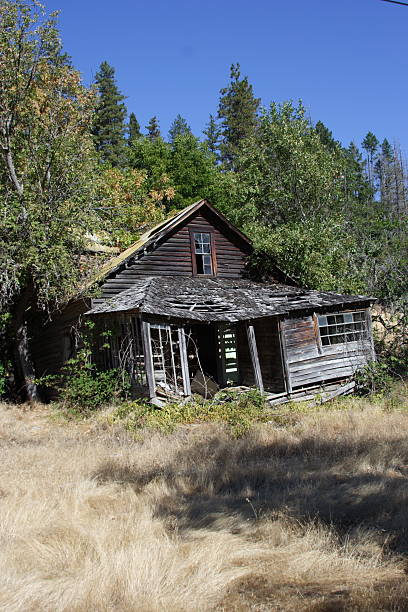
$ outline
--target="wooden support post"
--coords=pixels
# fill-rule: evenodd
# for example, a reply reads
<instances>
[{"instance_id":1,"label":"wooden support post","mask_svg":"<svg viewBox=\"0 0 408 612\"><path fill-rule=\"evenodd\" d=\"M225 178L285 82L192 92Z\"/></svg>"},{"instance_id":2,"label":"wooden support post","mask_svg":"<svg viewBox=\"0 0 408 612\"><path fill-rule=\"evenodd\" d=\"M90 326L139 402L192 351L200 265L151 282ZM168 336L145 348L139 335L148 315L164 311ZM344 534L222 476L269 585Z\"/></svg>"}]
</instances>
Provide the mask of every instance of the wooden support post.
<instances>
[{"instance_id":1,"label":"wooden support post","mask_svg":"<svg viewBox=\"0 0 408 612\"><path fill-rule=\"evenodd\" d=\"M156 399L156 388L154 375L154 371L152 350L151 343L150 324L148 321L142 320L142 336L144 355L146 375L149 389L149 393L150 399Z\"/></svg>"},{"instance_id":2,"label":"wooden support post","mask_svg":"<svg viewBox=\"0 0 408 612\"><path fill-rule=\"evenodd\" d=\"M285 381L287 393L290 395L292 392L292 386L290 377L290 373L288 359L287 351L282 322L280 319L278 322L280 343L281 347L283 371L284 371Z\"/></svg>"},{"instance_id":3,"label":"wooden support post","mask_svg":"<svg viewBox=\"0 0 408 612\"><path fill-rule=\"evenodd\" d=\"M247 331L247 335L250 352L251 360L254 372L256 386L262 393L264 390L262 376L256 342L255 333L253 325L249 323L246 327Z\"/></svg>"},{"instance_id":4,"label":"wooden support post","mask_svg":"<svg viewBox=\"0 0 408 612\"><path fill-rule=\"evenodd\" d=\"M371 359L372 361L376 361L376 355L375 351L373 334L372 325L371 309L369 307L366 311L367 332L369 336L369 340L371 349Z\"/></svg>"},{"instance_id":5,"label":"wooden support post","mask_svg":"<svg viewBox=\"0 0 408 612\"><path fill-rule=\"evenodd\" d=\"M191 389L189 372L187 351L186 346L184 327L178 327L178 333L179 345L182 374L183 380L184 394L187 398L191 396Z\"/></svg>"}]
</instances>

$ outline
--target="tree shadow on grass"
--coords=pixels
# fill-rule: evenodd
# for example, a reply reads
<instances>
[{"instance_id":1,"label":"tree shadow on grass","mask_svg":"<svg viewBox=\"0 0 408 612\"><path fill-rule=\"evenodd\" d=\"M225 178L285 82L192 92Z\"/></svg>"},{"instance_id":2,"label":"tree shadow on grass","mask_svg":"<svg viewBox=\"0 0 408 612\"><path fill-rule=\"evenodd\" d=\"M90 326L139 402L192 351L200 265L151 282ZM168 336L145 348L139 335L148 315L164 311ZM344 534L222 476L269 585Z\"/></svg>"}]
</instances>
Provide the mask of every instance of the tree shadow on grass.
<instances>
[{"instance_id":1,"label":"tree shadow on grass","mask_svg":"<svg viewBox=\"0 0 408 612\"><path fill-rule=\"evenodd\" d=\"M156 503L155 515L164 518L176 517L181 529L216 528L217 519L228 516L252 520L269 514L283 513L302 521L316 517L342 531L361 524L390 535L389 545L400 552L408 552L408 440L404 438L383 441L369 438L354 441L307 438L297 441L259 442L249 437L239 440L213 435L206 439L191 441L169 462L164 461L161 467L151 470L111 463L103 465L93 476L100 482L118 482L130 484L139 492L153 481L165 482L167 493L159 496Z\"/></svg>"}]
</instances>

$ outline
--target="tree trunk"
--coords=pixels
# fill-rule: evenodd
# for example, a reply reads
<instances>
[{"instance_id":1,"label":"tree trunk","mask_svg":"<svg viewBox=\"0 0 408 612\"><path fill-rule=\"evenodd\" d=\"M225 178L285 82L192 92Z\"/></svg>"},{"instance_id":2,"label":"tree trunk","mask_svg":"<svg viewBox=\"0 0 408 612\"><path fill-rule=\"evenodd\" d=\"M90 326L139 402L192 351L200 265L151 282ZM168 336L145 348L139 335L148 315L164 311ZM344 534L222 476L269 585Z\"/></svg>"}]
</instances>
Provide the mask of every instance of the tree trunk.
<instances>
[{"instance_id":1,"label":"tree trunk","mask_svg":"<svg viewBox=\"0 0 408 612\"><path fill-rule=\"evenodd\" d=\"M13 313L14 319L12 327L13 333L13 337L11 341L13 345L13 350L16 372L16 379L19 383L21 395L29 401L40 401L40 398L37 385L35 382L35 371L31 355L29 340L29 323L28 310L35 292L32 287L28 286L22 292Z\"/></svg>"}]
</instances>

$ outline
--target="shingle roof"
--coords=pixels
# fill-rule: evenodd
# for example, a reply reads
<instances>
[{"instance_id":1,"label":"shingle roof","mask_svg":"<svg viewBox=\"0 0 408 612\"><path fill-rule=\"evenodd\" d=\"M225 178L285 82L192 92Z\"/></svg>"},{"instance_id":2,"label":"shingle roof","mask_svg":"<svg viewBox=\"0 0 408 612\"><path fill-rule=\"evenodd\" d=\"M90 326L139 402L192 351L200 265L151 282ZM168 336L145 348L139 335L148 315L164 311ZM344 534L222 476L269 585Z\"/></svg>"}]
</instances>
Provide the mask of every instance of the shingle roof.
<instances>
[{"instance_id":1,"label":"shingle roof","mask_svg":"<svg viewBox=\"0 0 408 612\"><path fill-rule=\"evenodd\" d=\"M300 289L291 286L275 284L271 285L242 280L230 280L214 278L165 277L147 277L135 282L134 286L107 300L99 301L86 314L96 315L105 313L134 312L207 322L212 321L222 321L231 322L288 313L293 311L318 310L322 308L328 310L348 304L373 302L375 298L359 295L343 295L334 293Z\"/></svg>"}]
</instances>

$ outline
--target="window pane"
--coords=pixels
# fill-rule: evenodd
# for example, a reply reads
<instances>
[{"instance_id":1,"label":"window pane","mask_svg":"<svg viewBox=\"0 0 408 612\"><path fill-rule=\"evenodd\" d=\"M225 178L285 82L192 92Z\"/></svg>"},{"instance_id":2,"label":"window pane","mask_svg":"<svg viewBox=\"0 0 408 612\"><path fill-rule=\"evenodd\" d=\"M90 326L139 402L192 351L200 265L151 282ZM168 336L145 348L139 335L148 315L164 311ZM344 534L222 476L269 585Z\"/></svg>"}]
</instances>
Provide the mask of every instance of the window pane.
<instances>
[{"instance_id":1,"label":"window pane","mask_svg":"<svg viewBox=\"0 0 408 612\"><path fill-rule=\"evenodd\" d=\"M203 255L203 262L204 274L212 274L211 256L209 255Z\"/></svg>"},{"instance_id":2,"label":"window pane","mask_svg":"<svg viewBox=\"0 0 408 612\"><path fill-rule=\"evenodd\" d=\"M367 337L366 318L364 310L352 313L338 313L331 315L323 316L325 315L318 316L320 338L322 346L325 346L350 342L357 342Z\"/></svg>"}]
</instances>

